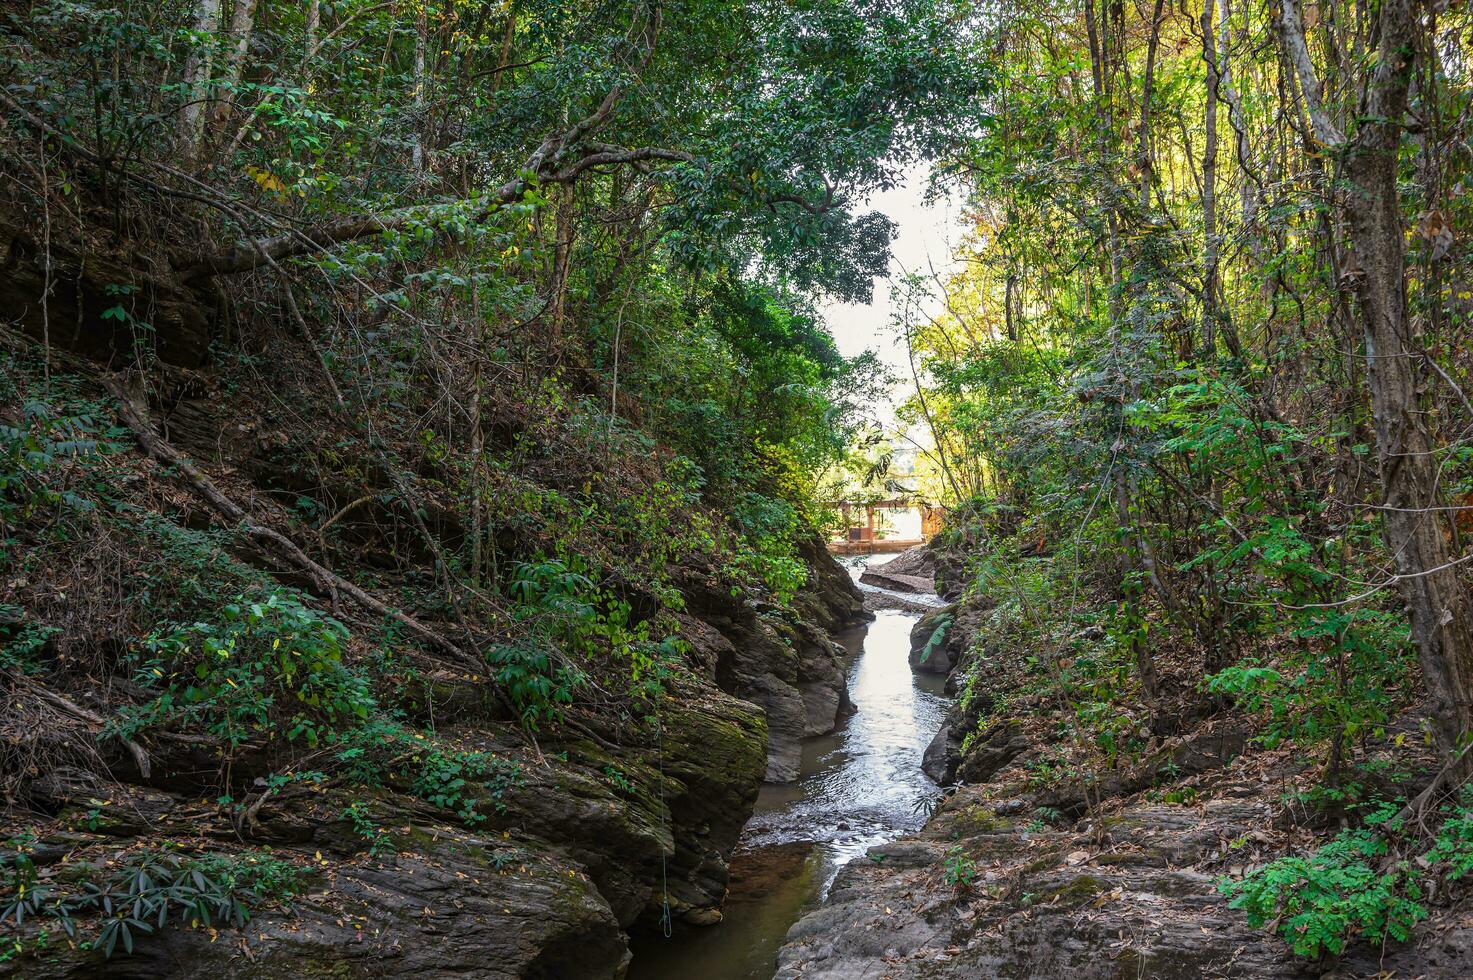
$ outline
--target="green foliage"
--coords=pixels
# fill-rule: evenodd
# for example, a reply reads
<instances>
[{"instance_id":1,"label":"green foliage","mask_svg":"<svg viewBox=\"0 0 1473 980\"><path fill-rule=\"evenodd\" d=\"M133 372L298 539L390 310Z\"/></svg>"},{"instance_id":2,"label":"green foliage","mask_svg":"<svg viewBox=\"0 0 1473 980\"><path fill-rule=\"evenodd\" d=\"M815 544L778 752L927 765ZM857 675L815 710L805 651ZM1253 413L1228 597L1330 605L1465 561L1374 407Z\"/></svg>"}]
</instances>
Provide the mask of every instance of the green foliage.
<instances>
[{"instance_id":1,"label":"green foliage","mask_svg":"<svg viewBox=\"0 0 1473 980\"><path fill-rule=\"evenodd\" d=\"M180 626L145 638L143 649L150 656L140 664L136 679L144 685L166 689L152 702L126 716L121 726L125 732L186 719L201 724L212 734L234 746L250 740L282 738L315 746L334 733L361 724L377 706L366 679L343 663L343 647L350 634L339 622L303 604L295 594L277 589L263 595L243 596L220 608L217 619Z\"/></svg>"},{"instance_id":2,"label":"green foliage","mask_svg":"<svg viewBox=\"0 0 1473 980\"><path fill-rule=\"evenodd\" d=\"M371 818L364 803L360 801L353 801L343 811L343 816L350 824L354 832L367 843L369 856L377 858L382 854L395 850L391 835Z\"/></svg>"},{"instance_id":3,"label":"green foliage","mask_svg":"<svg viewBox=\"0 0 1473 980\"><path fill-rule=\"evenodd\" d=\"M925 663L934 652L944 644L948 631L955 621L952 613L942 613L936 617L936 625L922 649L920 662Z\"/></svg>"},{"instance_id":4,"label":"green foliage","mask_svg":"<svg viewBox=\"0 0 1473 980\"><path fill-rule=\"evenodd\" d=\"M489 648L486 656L520 712L523 723L532 728L559 719L564 706L571 703L576 692L588 682L586 665L612 663L628 682L630 694L651 701L658 696L683 648L674 634L658 637L654 620L636 620L631 604L607 589L599 587L586 572L586 563L576 557L519 563L513 567L508 588L516 603L515 616L526 632L521 638Z\"/></svg>"},{"instance_id":5,"label":"green foliage","mask_svg":"<svg viewBox=\"0 0 1473 980\"><path fill-rule=\"evenodd\" d=\"M603 767L604 774L614 786L626 795L633 796L635 792L634 786L623 772L611 764Z\"/></svg>"},{"instance_id":6,"label":"green foliage","mask_svg":"<svg viewBox=\"0 0 1473 980\"><path fill-rule=\"evenodd\" d=\"M1460 880L1473 871L1473 787L1463 786L1458 803L1445 805L1442 809L1444 818L1438 829L1432 847L1424 856L1423 862L1443 871L1448 879L1454 881Z\"/></svg>"},{"instance_id":7,"label":"green foliage","mask_svg":"<svg viewBox=\"0 0 1473 980\"><path fill-rule=\"evenodd\" d=\"M41 670L38 657L51 639L62 632L61 628L25 621L25 611L21 607L0 602L0 670L17 670L27 673L35 673Z\"/></svg>"},{"instance_id":8,"label":"green foliage","mask_svg":"<svg viewBox=\"0 0 1473 980\"><path fill-rule=\"evenodd\" d=\"M23 400L16 425L0 421L0 537L2 542L16 523L33 518L40 511L86 513L97 507L90 490L99 485L98 463L119 450L119 438L126 432L109 423L100 404L75 397L72 385L59 384L45 397ZM0 365L7 372L20 368L8 354Z\"/></svg>"},{"instance_id":9,"label":"green foliage","mask_svg":"<svg viewBox=\"0 0 1473 980\"><path fill-rule=\"evenodd\" d=\"M517 765L484 752L449 750L431 748L418 760L413 785L415 792L428 802L451 811L467 825L474 826L484 822L486 817L481 808L487 801L497 813L505 812L505 793L520 782L520 770ZM472 783L480 787L478 792L471 792Z\"/></svg>"},{"instance_id":10,"label":"green foliage","mask_svg":"<svg viewBox=\"0 0 1473 980\"><path fill-rule=\"evenodd\" d=\"M1270 748L1289 738L1307 744L1330 742L1345 744L1382 731L1405 698L1406 678L1415 665L1405 625L1397 614L1377 609L1309 609L1295 611L1290 623L1292 637L1301 641L1275 668L1251 661L1232 665L1203 679L1208 691L1229 698L1250 713L1266 715L1268 723L1260 739Z\"/></svg>"},{"instance_id":11,"label":"green foliage","mask_svg":"<svg viewBox=\"0 0 1473 980\"><path fill-rule=\"evenodd\" d=\"M1342 953L1350 941L1363 940L1377 945L1385 940L1406 941L1416 923L1427 916L1423 888L1407 862L1395 862L1386 871L1379 868L1390 849L1384 833L1376 829L1345 831L1307 858L1283 857L1237 881L1224 881L1220 886L1231 907L1244 911L1253 927L1272 925L1297 955L1312 958Z\"/></svg>"},{"instance_id":12,"label":"green foliage","mask_svg":"<svg viewBox=\"0 0 1473 980\"><path fill-rule=\"evenodd\" d=\"M121 947L123 953L133 954L137 938L166 928L169 924L242 928L250 917L250 905L290 900L299 887L300 873L295 866L258 853L190 858L163 851L132 855L108 877L93 877L94 869L87 869L78 890L64 894L57 886L40 883L24 846L12 862L0 919L20 928L29 919L44 914L74 940L78 938L77 918L83 915L100 916L101 924L94 942L108 959Z\"/></svg>"},{"instance_id":13,"label":"green foliage","mask_svg":"<svg viewBox=\"0 0 1473 980\"><path fill-rule=\"evenodd\" d=\"M1382 796L1382 787L1388 782L1399 782L1408 778L1408 773L1395 770L1391 762L1384 759L1368 759L1326 774L1324 778L1305 789L1285 796L1285 802L1304 804L1317 813L1333 813L1351 812L1366 808Z\"/></svg>"},{"instance_id":14,"label":"green foliage","mask_svg":"<svg viewBox=\"0 0 1473 980\"><path fill-rule=\"evenodd\" d=\"M449 811L468 826L478 826L488 819L488 809L498 815L506 811L508 794L522 783L521 765L490 752L459 748L432 734L418 733L380 715L367 724L338 736L335 764L349 784L370 787L394 786ZM366 809L344 814L358 832L370 840L371 846L384 843L370 826Z\"/></svg>"},{"instance_id":15,"label":"green foliage","mask_svg":"<svg viewBox=\"0 0 1473 980\"><path fill-rule=\"evenodd\" d=\"M790 454L775 446L765 445L763 466L768 471L778 497L752 491L740 492L732 509L734 521L740 533L728 570L736 580L756 589L770 593L779 604L786 606L807 582L807 567L797 556L797 541L814 523L803 517L802 509L815 509L808 499L811 489L803 480L800 467Z\"/></svg>"},{"instance_id":16,"label":"green foliage","mask_svg":"<svg viewBox=\"0 0 1473 980\"><path fill-rule=\"evenodd\" d=\"M959 844L949 849L944 862L943 879L947 886L958 892L967 892L971 890L978 878L979 873L974 859L969 856Z\"/></svg>"},{"instance_id":17,"label":"green foliage","mask_svg":"<svg viewBox=\"0 0 1473 980\"><path fill-rule=\"evenodd\" d=\"M226 531L181 526L167 517L129 504L119 504L116 508L123 537L137 560L125 566L125 582L132 605L151 622L184 623L218 614L221 597L246 592L269 592L273 587L270 577L231 555L232 536Z\"/></svg>"}]
</instances>

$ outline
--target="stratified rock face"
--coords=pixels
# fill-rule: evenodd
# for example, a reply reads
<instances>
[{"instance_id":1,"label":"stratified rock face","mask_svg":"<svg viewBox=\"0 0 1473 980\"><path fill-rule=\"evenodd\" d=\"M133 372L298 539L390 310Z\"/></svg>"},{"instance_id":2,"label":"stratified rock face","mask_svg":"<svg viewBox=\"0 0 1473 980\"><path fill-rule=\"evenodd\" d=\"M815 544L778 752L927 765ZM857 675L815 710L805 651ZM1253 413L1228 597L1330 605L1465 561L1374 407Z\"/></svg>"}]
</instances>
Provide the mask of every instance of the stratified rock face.
<instances>
[{"instance_id":1,"label":"stratified rock face","mask_svg":"<svg viewBox=\"0 0 1473 980\"><path fill-rule=\"evenodd\" d=\"M0 966L0 975L31 978L195 978L402 977L547 978L613 978L622 975L628 956L621 926L582 865L532 839L477 832L426 822L424 809L386 796L370 801L371 812L390 833L397 852L374 857L361 852L363 843L339 817L348 797L318 800L293 817L310 832L307 842L273 848L273 856L321 865L289 910L261 910L241 932L171 926L138 939L133 955L104 960L100 951L82 952L55 943L51 951ZM160 813L154 823L155 836L166 836L170 821Z\"/></svg>"},{"instance_id":2,"label":"stratified rock face","mask_svg":"<svg viewBox=\"0 0 1473 980\"><path fill-rule=\"evenodd\" d=\"M750 704L710 693L702 700L682 697L672 701L664 721L663 767L667 782L666 803L674 832L674 851L666 869L672 913L693 925L718 922L728 880L727 858L735 846L754 805L760 782L766 771L766 723ZM657 920L662 895L652 891L646 917Z\"/></svg>"},{"instance_id":3,"label":"stratified rock face","mask_svg":"<svg viewBox=\"0 0 1473 980\"><path fill-rule=\"evenodd\" d=\"M585 740L562 744L568 762L546 767L526 765L524 783L508 795L506 812L494 825L535 837L577 861L585 869L622 928L657 922L667 900L675 917L699 922L718 912L725 896L728 875L726 861L753 806L766 765L764 720L756 707L700 685L684 684L672 691L661 710L659 729L647 741L611 748ZM618 783L608 773L618 772Z\"/></svg>"},{"instance_id":4,"label":"stratified rock face","mask_svg":"<svg viewBox=\"0 0 1473 980\"><path fill-rule=\"evenodd\" d=\"M15 325L38 340L44 337L51 345L102 360L131 357L140 336L133 320L146 322L150 351L166 363L194 368L205 360L212 337L209 299L180 279L156 249L125 242L102 248L96 240L83 249L61 232L43 246L27 218L34 204L15 201L7 194L0 198L0 308L10 311ZM129 319L111 318L107 312L122 305ZM118 286L132 287L127 294L116 292ZM37 301L45 294L47 303Z\"/></svg>"},{"instance_id":5,"label":"stratified rock face","mask_svg":"<svg viewBox=\"0 0 1473 980\"><path fill-rule=\"evenodd\" d=\"M266 798L242 842L313 870L314 880L290 908L261 907L245 933L168 928L138 941L136 955L105 961L97 954L58 946L0 966L0 977L235 977L335 977L616 978L628 967L627 931L657 924L666 908L676 921L699 926L719 922L728 880L728 860L764 779L796 777L801 738L830 729L848 707L843 652L820 626L854 622L862 605L846 574L830 560L802 599L802 614L765 610L713 587L693 590L692 613L682 620L697 676L676 683L660 707L658 727L587 718L584 731L544 736L540 752L503 725L471 721L439 730L458 745L494 754L519 768L515 785L463 787L487 822L468 828L397 783L378 790L343 786L324 793L284 793ZM214 765L185 744L174 757L156 747L152 780L125 776L151 785L109 786L104 795L127 802L127 818L84 840L42 841L40 846L75 861L104 861L117 849L201 832L193 785L174 776ZM57 773L34 784L50 810L84 812L99 785ZM375 856L343 814L352 802L393 840ZM218 836L240 844L226 825Z\"/></svg>"},{"instance_id":6,"label":"stratified rock face","mask_svg":"<svg viewBox=\"0 0 1473 980\"><path fill-rule=\"evenodd\" d=\"M929 549L925 546L918 546L901 553L887 562L869 565L861 576L861 582L903 593L932 594L936 592L934 561Z\"/></svg>"},{"instance_id":7,"label":"stratified rock face","mask_svg":"<svg viewBox=\"0 0 1473 980\"><path fill-rule=\"evenodd\" d=\"M717 680L721 687L761 707L766 715L768 734L766 781L790 782L798 778L802 739L831 731L850 707L844 665L845 651L825 633L804 623L794 624L778 616L765 616L746 609L725 624L717 669Z\"/></svg>"},{"instance_id":8,"label":"stratified rock face","mask_svg":"<svg viewBox=\"0 0 1473 980\"><path fill-rule=\"evenodd\" d=\"M808 586L795 598L791 613L762 607L724 591L715 580L692 577L681 583L689 608L684 633L698 661L707 665L720 689L761 707L766 717L768 739L766 777L769 782L790 782L798 778L802 739L832 731L839 720L852 712L846 682L846 652L829 634L864 619L863 598L848 575L816 540L803 547L803 557L813 563Z\"/></svg>"},{"instance_id":9,"label":"stratified rock face","mask_svg":"<svg viewBox=\"0 0 1473 980\"><path fill-rule=\"evenodd\" d=\"M0 966L0 977L196 977L207 975L265 977L362 977L609 978L621 976L628 958L625 932L638 923L655 924L667 902L675 919L695 923L718 922L728 879L726 860L753 805L766 764L764 722L756 707L694 683L673 690L661 710L659 732L638 744L607 745L587 740L545 743L541 762L516 740L490 742L474 727L444 732L521 767L515 786L501 787L501 811L482 786L464 787L488 821L473 829L451 825L451 815L401 791L350 787L269 798L245 844L271 847L273 856L313 868L313 879L290 909L261 909L244 933L168 928L139 940L136 955L107 960L58 946L54 953ZM198 833L193 798L135 786L129 791L119 819L99 828L102 840L74 835L55 849L80 861L105 860L119 848ZM94 786L55 778L48 783L52 807L85 809ZM351 802L390 839L376 856L343 814Z\"/></svg>"},{"instance_id":10,"label":"stratified rock face","mask_svg":"<svg viewBox=\"0 0 1473 980\"><path fill-rule=\"evenodd\" d=\"M865 610L863 594L855 586L849 573L827 550L816 534L799 542L798 553L809 569L809 581L794 599L794 606L804 620L830 633L836 633L871 617Z\"/></svg>"}]
</instances>

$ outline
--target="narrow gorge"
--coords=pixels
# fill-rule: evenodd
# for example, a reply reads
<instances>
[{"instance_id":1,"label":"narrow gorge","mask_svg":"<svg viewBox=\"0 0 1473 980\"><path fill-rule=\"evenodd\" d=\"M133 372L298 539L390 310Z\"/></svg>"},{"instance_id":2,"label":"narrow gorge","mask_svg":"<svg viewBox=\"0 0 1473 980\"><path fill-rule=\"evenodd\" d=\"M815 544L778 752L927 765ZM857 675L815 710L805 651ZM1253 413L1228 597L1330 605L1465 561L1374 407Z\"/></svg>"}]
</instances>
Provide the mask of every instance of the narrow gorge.
<instances>
[{"instance_id":1,"label":"narrow gorge","mask_svg":"<svg viewBox=\"0 0 1473 980\"><path fill-rule=\"evenodd\" d=\"M704 980L1285 978L1451 980L1473 973L1473 5L1459 0L146 0L0 0L0 979L209 978Z\"/></svg>"}]
</instances>

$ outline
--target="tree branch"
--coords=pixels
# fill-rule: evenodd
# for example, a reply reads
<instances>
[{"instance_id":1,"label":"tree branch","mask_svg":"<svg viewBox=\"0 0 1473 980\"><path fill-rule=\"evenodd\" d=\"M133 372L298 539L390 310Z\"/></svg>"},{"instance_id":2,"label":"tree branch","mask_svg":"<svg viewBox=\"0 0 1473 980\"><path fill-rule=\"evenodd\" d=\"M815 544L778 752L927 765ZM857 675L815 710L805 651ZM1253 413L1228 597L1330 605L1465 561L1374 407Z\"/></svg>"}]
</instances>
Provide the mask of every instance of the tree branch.
<instances>
[{"instance_id":1,"label":"tree branch","mask_svg":"<svg viewBox=\"0 0 1473 980\"><path fill-rule=\"evenodd\" d=\"M623 82L614 85L593 112L560 133L546 137L528 158L517 177L498 186L482 197L460 202L475 205L471 220L481 220L498 208L520 199L533 185L569 183L588 169L602 165L619 165L654 160L689 162L695 158L681 151L649 147L629 149L586 140L608 122L626 89ZM288 258L321 252L344 243L409 227L427 219L439 205L414 205L383 214L342 217L311 229L255 239L204 258L180 270L186 279L243 273ZM661 24L659 5L654 5L645 25L646 47L639 66L641 71L649 65L655 51Z\"/></svg>"},{"instance_id":2,"label":"tree branch","mask_svg":"<svg viewBox=\"0 0 1473 980\"><path fill-rule=\"evenodd\" d=\"M258 523L239 505L226 496L210 479L155 432L118 379L110 376L104 380L105 388L118 400L118 415L150 457L181 474L212 509L292 565L321 582L326 582L368 611L400 623L413 635L449 655L460 665L472 669L483 669L484 664L478 656L464 650L440 634L402 611L387 604L311 559L294 542L275 530Z\"/></svg>"},{"instance_id":3,"label":"tree branch","mask_svg":"<svg viewBox=\"0 0 1473 980\"><path fill-rule=\"evenodd\" d=\"M1303 23L1295 0L1282 0L1282 9L1279 21L1279 27L1284 46L1297 76L1316 139L1325 146L1336 148L1344 144L1347 138L1325 111L1321 99L1321 87L1305 39Z\"/></svg>"}]
</instances>

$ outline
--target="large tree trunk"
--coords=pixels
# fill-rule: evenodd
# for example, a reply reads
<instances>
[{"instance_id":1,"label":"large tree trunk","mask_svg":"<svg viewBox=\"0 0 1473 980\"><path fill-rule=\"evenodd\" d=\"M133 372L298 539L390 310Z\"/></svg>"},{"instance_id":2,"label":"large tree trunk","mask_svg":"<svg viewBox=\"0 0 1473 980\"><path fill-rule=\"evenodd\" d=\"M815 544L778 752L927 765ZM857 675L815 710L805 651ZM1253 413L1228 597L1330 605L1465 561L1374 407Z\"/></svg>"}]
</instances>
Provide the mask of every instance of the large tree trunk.
<instances>
[{"instance_id":1,"label":"large tree trunk","mask_svg":"<svg viewBox=\"0 0 1473 980\"><path fill-rule=\"evenodd\" d=\"M1216 198L1217 166L1217 102L1222 63L1226 57L1226 43L1222 44L1222 54L1218 53L1213 26L1216 0L1205 0L1200 21L1202 31L1203 57L1206 64L1206 97L1204 115L1204 146L1202 167L1203 255L1203 289L1201 319L1202 348L1207 358L1214 358L1216 351L1216 323L1218 312L1220 242L1218 238ZM1226 35L1226 22L1222 33Z\"/></svg>"},{"instance_id":2,"label":"large tree trunk","mask_svg":"<svg viewBox=\"0 0 1473 980\"><path fill-rule=\"evenodd\" d=\"M1456 570L1439 510L1438 463L1422 404L1423 387L1430 373L1408 312L1404 229L1397 184L1398 158L1420 24L1421 4L1413 0L1383 0L1379 12L1379 55L1357 116L1360 122L1353 138L1343 143L1345 174L1351 186L1345 197L1344 211L1360 270L1355 273L1355 290L1360 306L1383 492L1385 531L1395 562L1398 589L1406 605L1441 748L1452 752L1473 728L1473 637L1468 596ZM1312 78L1304 86L1319 131L1326 114L1316 104Z\"/></svg>"},{"instance_id":3,"label":"large tree trunk","mask_svg":"<svg viewBox=\"0 0 1473 980\"><path fill-rule=\"evenodd\" d=\"M226 81L231 86L238 84L241 77L243 64L249 50L253 31L256 6L256 0L234 0L229 28L230 44L227 53Z\"/></svg>"},{"instance_id":4,"label":"large tree trunk","mask_svg":"<svg viewBox=\"0 0 1473 980\"><path fill-rule=\"evenodd\" d=\"M255 22L256 0L235 0L232 6L231 17L228 30L229 42L226 52L222 87L224 91L224 98L216 104L214 116L217 126L223 125L228 119L232 109L240 102L238 90L246 57L249 51Z\"/></svg>"}]
</instances>

